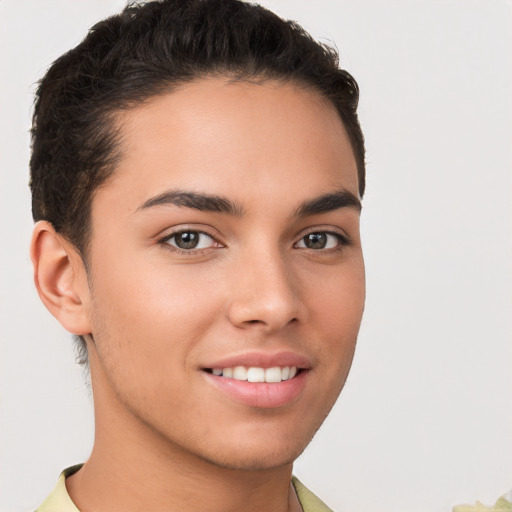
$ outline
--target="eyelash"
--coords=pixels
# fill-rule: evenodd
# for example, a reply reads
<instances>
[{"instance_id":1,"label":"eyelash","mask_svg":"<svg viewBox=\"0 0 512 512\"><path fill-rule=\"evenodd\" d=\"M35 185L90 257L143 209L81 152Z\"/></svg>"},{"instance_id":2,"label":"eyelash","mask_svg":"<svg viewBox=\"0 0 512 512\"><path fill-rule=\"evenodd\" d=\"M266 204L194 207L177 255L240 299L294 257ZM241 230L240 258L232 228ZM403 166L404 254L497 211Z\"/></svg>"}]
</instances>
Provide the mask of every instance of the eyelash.
<instances>
[{"instance_id":1,"label":"eyelash","mask_svg":"<svg viewBox=\"0 0 512 512\"><path fill-rule=\"evenodd\" d=\"M214 236L204 231L193 229L183 229L167 235L158 240L158 243L167 246L168 250L186 255L197 255L214 248L222 248L225 246L216 240ZM351 245L351 241L347 236L337 232L325 230L318 230L307 233L300 238L299 241L294 243L293 247L301 249L309 250L316 253L337 252L341 251L345 247ZM193 247L188 249L183 249L169 243L171 240L176 239L177 236L189 233L210 238L213 246L200 248ZM337 240L337 245L334 247L315 249L308 247L298 247L298 244L305 241L306 237L311 235L325 235L333 237Z\"/></svg>"},{"instance_id":2,"label":"eyelash","mask_svg":"<svg viewBox=\"0 0 512 512\"><path fill-rule=\"evenodd\" d=\"M168 250L182 254L186 255L201 254L206 251L213 248L220 248L225 247L219 242L218 242L214 236L204 231L196 229L182 229L172 233L165 236L158 240L158 243L167 246ZM183 249L169 243L172 240L179 236L185 234L195 234L200 236L205 236L211 239L211 247L195 248Z\"/></svg>"},{"instance_id":3,"label":"eyelash","mask_svg":"<svg viewBox=\"0 0 512 512\"><path fill-rule=\"evenodd\" d=\"M300 249L308 249L318 253L323 252L337 252L341 251L345 247L351 245L351 241L347 236L337 232L325 230L316 230L308 233L301 237L299 241L294 244L295 248L300 242L304 242L306 238L311 235L325 235L330 236L335 238L337 242L337 246L333 247L317 249L313 249L306 247L300 247Z\"/></svg>"}]
</instances>

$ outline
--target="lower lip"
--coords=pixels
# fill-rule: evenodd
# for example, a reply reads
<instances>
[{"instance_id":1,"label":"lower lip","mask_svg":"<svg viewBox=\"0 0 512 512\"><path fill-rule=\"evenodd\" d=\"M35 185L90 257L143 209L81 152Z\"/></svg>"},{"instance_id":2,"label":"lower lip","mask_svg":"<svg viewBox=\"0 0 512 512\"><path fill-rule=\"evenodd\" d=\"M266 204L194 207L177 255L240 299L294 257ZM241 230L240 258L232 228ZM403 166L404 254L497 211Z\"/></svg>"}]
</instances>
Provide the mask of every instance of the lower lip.
<instances>
[{"instance_id":1,"label":"lower lip","mask_svg":"<svg viewBox=\"0 0 512 512\"><path fill-rule=\"evenodd\" d=\"M296 399L302 392L305 386L308 372L302 369L294 378L276 383L255 383L217 376L207 372L203 372L206 379L219 390L237 402L248 406L260 408L275 408L284 406Z\"/></svg>"}]
</instances>

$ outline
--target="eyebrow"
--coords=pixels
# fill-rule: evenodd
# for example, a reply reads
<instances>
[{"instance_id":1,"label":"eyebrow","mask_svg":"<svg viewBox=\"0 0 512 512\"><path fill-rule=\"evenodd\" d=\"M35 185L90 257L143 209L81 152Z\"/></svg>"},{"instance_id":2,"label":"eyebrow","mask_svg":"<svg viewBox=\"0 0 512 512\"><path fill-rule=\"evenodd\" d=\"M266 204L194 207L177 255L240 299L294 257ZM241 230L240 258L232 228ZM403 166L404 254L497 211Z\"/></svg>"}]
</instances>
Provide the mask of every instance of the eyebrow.
<instances>
[{"instance_id":1,"label":"eyebrow","mask_svg":"<svg viewBox=\"0 0 512 512\"><path fill-rule=\"evenodd\" d=\"M299 205L295 213L295 216L302 217L325 213L343 208L352 208L359 212L361 211L362 207L360 199L352 193L343 189L333 193L328 193L313 199L305 201Z\"/></svg>"},{"instance_id":2,"label":"eyebrow","mask_svg":"<svg viewBox=\"0 0 512 512\"><path fill-rule=\"evenodd\" d=\"M226 214L234 216L241 216L243 213L243 208L236 203L228 199L219 196L200 193L181 191L183 190L170 190L149 199L137 208L137 211L146 209L160 205L174 205L180 207L185 207L195 209L201 211L206 211Z\"/></svg>"},{"instance_id":3,"label":"eyebrow","mask_svg":"<svg viewBox=\"0 0 512 512\"><path fill-rule=\"evenodd\" d=\"M161 205L174 205L180 207L185 207L195 209L201 211L206 211L225 214L233 216L242 216L244 212L243 208L239 204L221 196L192 192L188 192L181 190L170 190L149 199L137 208L138 211ZM340 190L333 193L328 193L316 198L305 201L299 205L294 214L295 217L305 217L328 212L343 208L352 208L360 212L362 207L360 200L352 193L346 190Z\"/></svg>"}]
</instances>

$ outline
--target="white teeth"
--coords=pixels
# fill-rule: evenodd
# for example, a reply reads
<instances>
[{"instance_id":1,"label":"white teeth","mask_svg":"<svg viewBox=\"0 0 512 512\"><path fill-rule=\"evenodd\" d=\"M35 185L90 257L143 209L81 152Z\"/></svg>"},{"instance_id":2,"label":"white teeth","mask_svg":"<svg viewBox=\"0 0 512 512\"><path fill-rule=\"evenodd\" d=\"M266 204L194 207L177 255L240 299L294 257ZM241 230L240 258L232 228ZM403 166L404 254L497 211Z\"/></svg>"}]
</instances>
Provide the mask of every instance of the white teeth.
<instances>
[{"instance_id":1,"label":"white teeth","mask_svg":"<svg viewBox=\"0 0 512 512\"><path fill-rule=\"evenodd\" d=\"M243 366L238 366L233 369L233 374L232 378L236 380L243 380L241 381L247 380L247 369Z\"/></svg>"},{"instance_id":2,"label":"white teeth","mask_svg":"<svg viewBox=\"0 0 512 512\"><path fill-rule=\"evenodd\" d=\"M272 367L274 368L269 368L265 370L265 382L271 383L280 382L282 378L282 374L281 369L280 367Z\"/></svg>"},{"instance_id":3,"label":"white teeth","mask_svg":"<svg viewBox=\"0 0 512 512\"><path fill-rule=\"evenodd\" d=\"M297 367L293 366L277 367L273 367L265 369L261 367L251 367L247 368L243 366L238 366L231 368L213 368L212 371L213 375L222 376L226 378L232 378L236 380L260 383L260 382L275 383L291 379L297 374Z\"/></svg>"},{"instance_id":4,"label":"white teeth","mask_svg":"<svg viewBox=\"0 0 512 512\"><path fill-rule=\"evenodd\" d=\"M247 371L247 380L250 382L265 382L265 370L262 368L254 367L250 367Z\"/></svg>"}]
</instances>

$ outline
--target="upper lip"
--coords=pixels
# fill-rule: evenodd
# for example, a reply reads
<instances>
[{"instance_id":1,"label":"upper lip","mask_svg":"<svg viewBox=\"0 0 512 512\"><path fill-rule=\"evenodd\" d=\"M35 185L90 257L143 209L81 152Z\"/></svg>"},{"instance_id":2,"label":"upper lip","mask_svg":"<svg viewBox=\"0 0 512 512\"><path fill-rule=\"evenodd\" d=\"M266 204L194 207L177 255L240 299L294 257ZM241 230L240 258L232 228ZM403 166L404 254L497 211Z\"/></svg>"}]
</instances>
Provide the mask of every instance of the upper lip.
<instances>
[{"instance_id":1,"label":"upper lip","mask_svg":"<svg viewBox=\"0 0 512 512\"><path fill-rule=\"evenodd\" d=\"M230 368L238 366L269 368L274 367L297 366L295 367L306 369L311 367L311 363L308 358L290 351L281 351L279 352L248 352L227 356L214 361L203 366L203 368Z\"/></svg>"}]
</instances>

